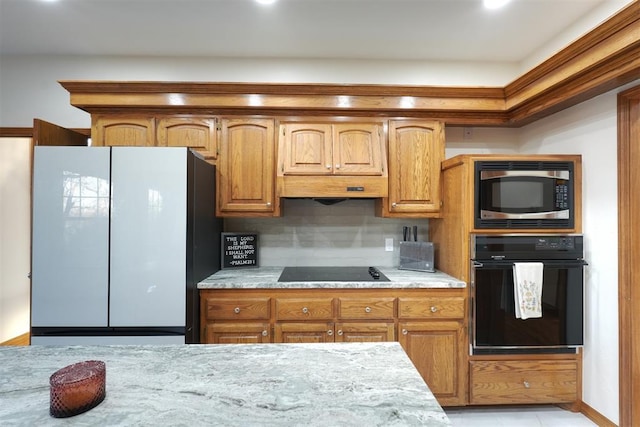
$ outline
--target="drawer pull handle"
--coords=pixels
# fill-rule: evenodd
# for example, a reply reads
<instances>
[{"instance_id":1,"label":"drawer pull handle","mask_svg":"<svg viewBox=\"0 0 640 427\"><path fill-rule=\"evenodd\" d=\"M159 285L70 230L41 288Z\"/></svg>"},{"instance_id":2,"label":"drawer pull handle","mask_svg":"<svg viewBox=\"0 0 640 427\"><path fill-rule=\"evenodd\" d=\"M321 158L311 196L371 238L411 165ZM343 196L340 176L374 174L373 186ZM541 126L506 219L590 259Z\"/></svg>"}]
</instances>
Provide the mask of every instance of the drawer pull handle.
<instances>
[{"instance_id":1,"label":"drawer pull handle","mask_svg":"<svg viewBox=\"0 0 640 427\"><path fill-rule=\"evenodd\" d=\"M529 389L530 387L530 383L528 381L524 381L523 384L525 388Z\"/></svg>"},{"instance_id":2,"label":"drawer pull handle","mask_svg":"<svg viewBox=\"0 0 640 427\"><path fill-rule=\"evenodd\" d=\"M330 337L331 336L333 335L333 329L332 331L331 329L327 331L327 333Z\"/></svg>"},{"instance_id":3,"label":"drawer pull handle","mask_svg":"<svg viewBox=\"0 0 640 427\"><path fill-rule=\"evenodd\" d=\"M408 330L406 329L402 329L402 333L403 335L407 335L408 334Z\"/></svg>"},{"instance_id":4,"label":"drawer pull handle","mask_svg":"<svg viewBox=\"0 0 640 427\"><path fill-rule=\"evenodd\" d=\"M338 330L337 333L340 337L341 336L343 335L343 331L342 330Z\"/></svg>"},{"instance_id":5,"label":"drawer pull handle","mask_svg":"<svg viewBox=\"0 0 640 427\"><path fill-rule=\"evenodd\" d=\"M309 311L307 307L303 307L302 309L302 313L307 314L308 314Z\"/></svg>"},{"instance_id":6,"label":"drawer pull handle","mask_svg":"<svg viewBox=\"0 0 640 427\"><path fill-rule=\"evenodd\" d=\"M436 313L438 310L439 309L435 306L431 306L430 310L432 313Z\"/></svg>"},{"instance_id":7,"label":"drawer pull handle","mask_svg":"<svg viewBox=\"0 0 640 427\"><path fill-rule=\"evenodd\" d=\"M371 313L372 310L371 307L367 307L369 306L365 307L365 312L367 313Z\"/></svg>"},{"instance_id":8,"label":"drawer pull handle","mask_svg":"<svg viewBox=\"0 0 640 427\"><path fill-rule=\"evenodd\" d=\"M268 336L268 334L267 330L263 330L262 332L262 336L266 336L264 337Z\"/></svg>"},{"instance_id":9,"label":"drawer pull handle","mask_svg":"<svg viewBox=\"0 0 640 427\"><path fill-rule=\"evenodd\" d=\"M235 307L237 308L234 308L234 313L238 314L241 311L239 307Z\"/></svg>"}]
</instances>

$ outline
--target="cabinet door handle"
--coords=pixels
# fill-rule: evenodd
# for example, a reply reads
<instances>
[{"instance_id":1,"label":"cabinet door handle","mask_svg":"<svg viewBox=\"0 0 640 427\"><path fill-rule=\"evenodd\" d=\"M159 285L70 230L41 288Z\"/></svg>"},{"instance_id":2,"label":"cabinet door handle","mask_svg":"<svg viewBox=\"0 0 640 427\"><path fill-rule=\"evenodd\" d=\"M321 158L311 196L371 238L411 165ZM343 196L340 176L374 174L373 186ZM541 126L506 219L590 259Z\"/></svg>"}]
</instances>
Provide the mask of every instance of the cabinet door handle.
<instances>
[{"instance_id":1,"label":"cabinet door handle","mask_svg":"<svg viewBox=\"0 0 640 427\"><path fill-rule=\"evenodd\" d=\"M327 333L330 337L331 336L333 335L333 329L332 331L331 329L327 331Z\"/></svg>"},{"instance_id":2,"label":"cabinet door handle","mask_svg":"<svg viewBox=\"0 0 640 427\"><path fill-rule=\"evenodd\" d=\"M438 310L439 309L435 306L431 306L430 309L430 310L432 313L436 313Z\"/></svg>"},{"instance_id":3,"label":"cabinet door handle","mask_svg":"<svg viewBox=\"0 0 640 427\"><path fill-rule=\"evenodd\" d=\"M268 336L268 332L267 330L263 330L262 332L262 336L266 336L264 337Z\"/></svg>"},{"instance_id":4,"label":"cabinet door handle","mask_svg":"<svg viewBox=\"0 0 640 427\"><path fill-rule=\"evenodd\" d=\"M407 335L408 334L408 330L406 329L402 329L402 333L403 335Z\"/></svg>"},{"instance_id":5,"label":"cabinet door handle","mask_svg":"<svg viewBox=\"0 0 640 427\"><path fill-rule=\"evenodd\" d=\"M302 309L302 313L304 314L308 314L309 311L307 307L303 307Z\"/></svg>"},{"instance_id":6,"label":"cabinet door handle","mask_svg":"<svg viewBox=\"0 0 640 427\"><path fill-rule=\"evenodd\" d=\"M368 307L365 307L364 311L367 313L371 313L372 310L371 307L367 306Z\"/></svg>"},{"instance_id":7,"label":"cabinet door handle","mask_svg":"<svg viewBox=\"0 0 640 427\"><path fill-rule=\"evenodd\" d=\"M239 314L241 310L239 309L241 308L238 307L234 308L234 312L235 314Z\"/></svg>"},{"instance_id":8,"label":"cabinet door handle","mask_svg":"<svg viewBox=\"0 0 640 427\"><path fill-rule=\"evenodd\" d=\"M524 387L528 389L530 388L530 384L529 382L525 380L524 382L523 380L523 383Z\"/></svg>"},{"instance_id":9,"label":"cabinet door handle","mask_svg":"<svg viewBox=\"0 0 640 427\"><path fill-rule=\"evenodd\" d=\"M326 169L331 169L331 165L330 164L326 164Z\"/></svg>"},{"instance_id":10,"label":"cabinet door handle","mask_svg":"<svg viewBox=\"0 0 640 427\"><path fill-rule=\"evenodd\" d=\"M267 202L266 205L268 207L272 206L271 205L271 202Z\"/></svg>"},{"instance_id":11,"label":"cabinet door handle","mask_svg":"<svg viewBox=\"0 0 640 427\"><path fill-rule=\"evenodd\" d=\"M343 335L343 331L342 330L338 330L337 333L340 337L341 336Z\"/></svg>"},{"instance_id":12,"label":"cabinet door handle","mask_svg":"<svg viewBox=\"0 0 640 427\"><path fill-rule=\"evenodd\" d=\"M396 208L397 206L397 202L396 204L395 202L391 204L392 209L393 208Z\"/></svg>"}]
</instances>

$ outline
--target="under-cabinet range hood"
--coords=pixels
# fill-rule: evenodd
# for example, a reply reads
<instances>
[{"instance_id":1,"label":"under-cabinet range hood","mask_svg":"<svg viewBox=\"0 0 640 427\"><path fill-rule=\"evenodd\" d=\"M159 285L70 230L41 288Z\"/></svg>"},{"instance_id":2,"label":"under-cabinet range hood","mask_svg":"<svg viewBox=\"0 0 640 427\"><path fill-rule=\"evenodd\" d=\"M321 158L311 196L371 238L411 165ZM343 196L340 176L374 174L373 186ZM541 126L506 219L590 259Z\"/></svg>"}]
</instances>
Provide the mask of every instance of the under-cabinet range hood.
<instances>
[{"instance_id":1,"label":"under-cabinet range hood","mask_svg":"<svg viewBox=\"0 0 640 427\"><path fill-rule=\"evenodd\" d=\"M355 198L384 198L388 197L388 180L387 176L279 176L278 181L279 197L292 198L336 199Z\"/></svg>"}]
</instances>

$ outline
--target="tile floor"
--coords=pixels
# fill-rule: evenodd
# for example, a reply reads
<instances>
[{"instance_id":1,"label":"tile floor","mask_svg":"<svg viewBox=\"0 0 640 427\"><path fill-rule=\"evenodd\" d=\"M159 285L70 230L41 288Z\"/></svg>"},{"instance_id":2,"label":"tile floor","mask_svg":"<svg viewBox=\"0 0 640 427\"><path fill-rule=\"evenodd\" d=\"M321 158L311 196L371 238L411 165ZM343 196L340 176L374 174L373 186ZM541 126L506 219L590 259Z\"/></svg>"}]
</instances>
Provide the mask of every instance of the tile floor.
<instances>
[{"instance_id":1,"label":"tile floor","mask_svg":"<svg viewBox=\"0 0 640 427\"><path fill-rule=\"evenodd\" d=\"M550 405L532 407L524 406L481 408L483 407L463 408L449 408L445 410L454 427L568 427L588 427L597 425L580 413L575 413Z\"/></svg>"}]
</instances>

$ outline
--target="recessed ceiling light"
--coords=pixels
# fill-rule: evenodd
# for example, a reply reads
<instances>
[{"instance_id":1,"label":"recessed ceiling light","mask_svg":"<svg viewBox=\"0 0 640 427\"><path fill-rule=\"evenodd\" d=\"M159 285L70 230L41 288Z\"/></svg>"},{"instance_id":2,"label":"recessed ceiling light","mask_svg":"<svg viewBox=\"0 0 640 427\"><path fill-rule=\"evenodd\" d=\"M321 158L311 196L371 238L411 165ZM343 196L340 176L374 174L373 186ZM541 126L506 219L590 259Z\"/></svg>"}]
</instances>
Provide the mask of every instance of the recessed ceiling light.
<instances>
[{"instance_id":1,"label":"recessed ceiling light","mask_svg":"<svg viewBox=\"0 0 640 427\"><path fill-rule=\"evenodd\" d=\"M499 8L507 4L510 0L483 0L483 3L486 8L490 9L494 9Z\"/></svg>"},{"instance_id":2,"label":"recessed ceiling light","mask_svg":"<svg viewBox=\"0 0 640 427\"><path fill-rule=\"evenodd\" d=\"M265 5L269 5L274 3L278 0L255 0L257 3Z\"/></svg>"}]
</instances>

